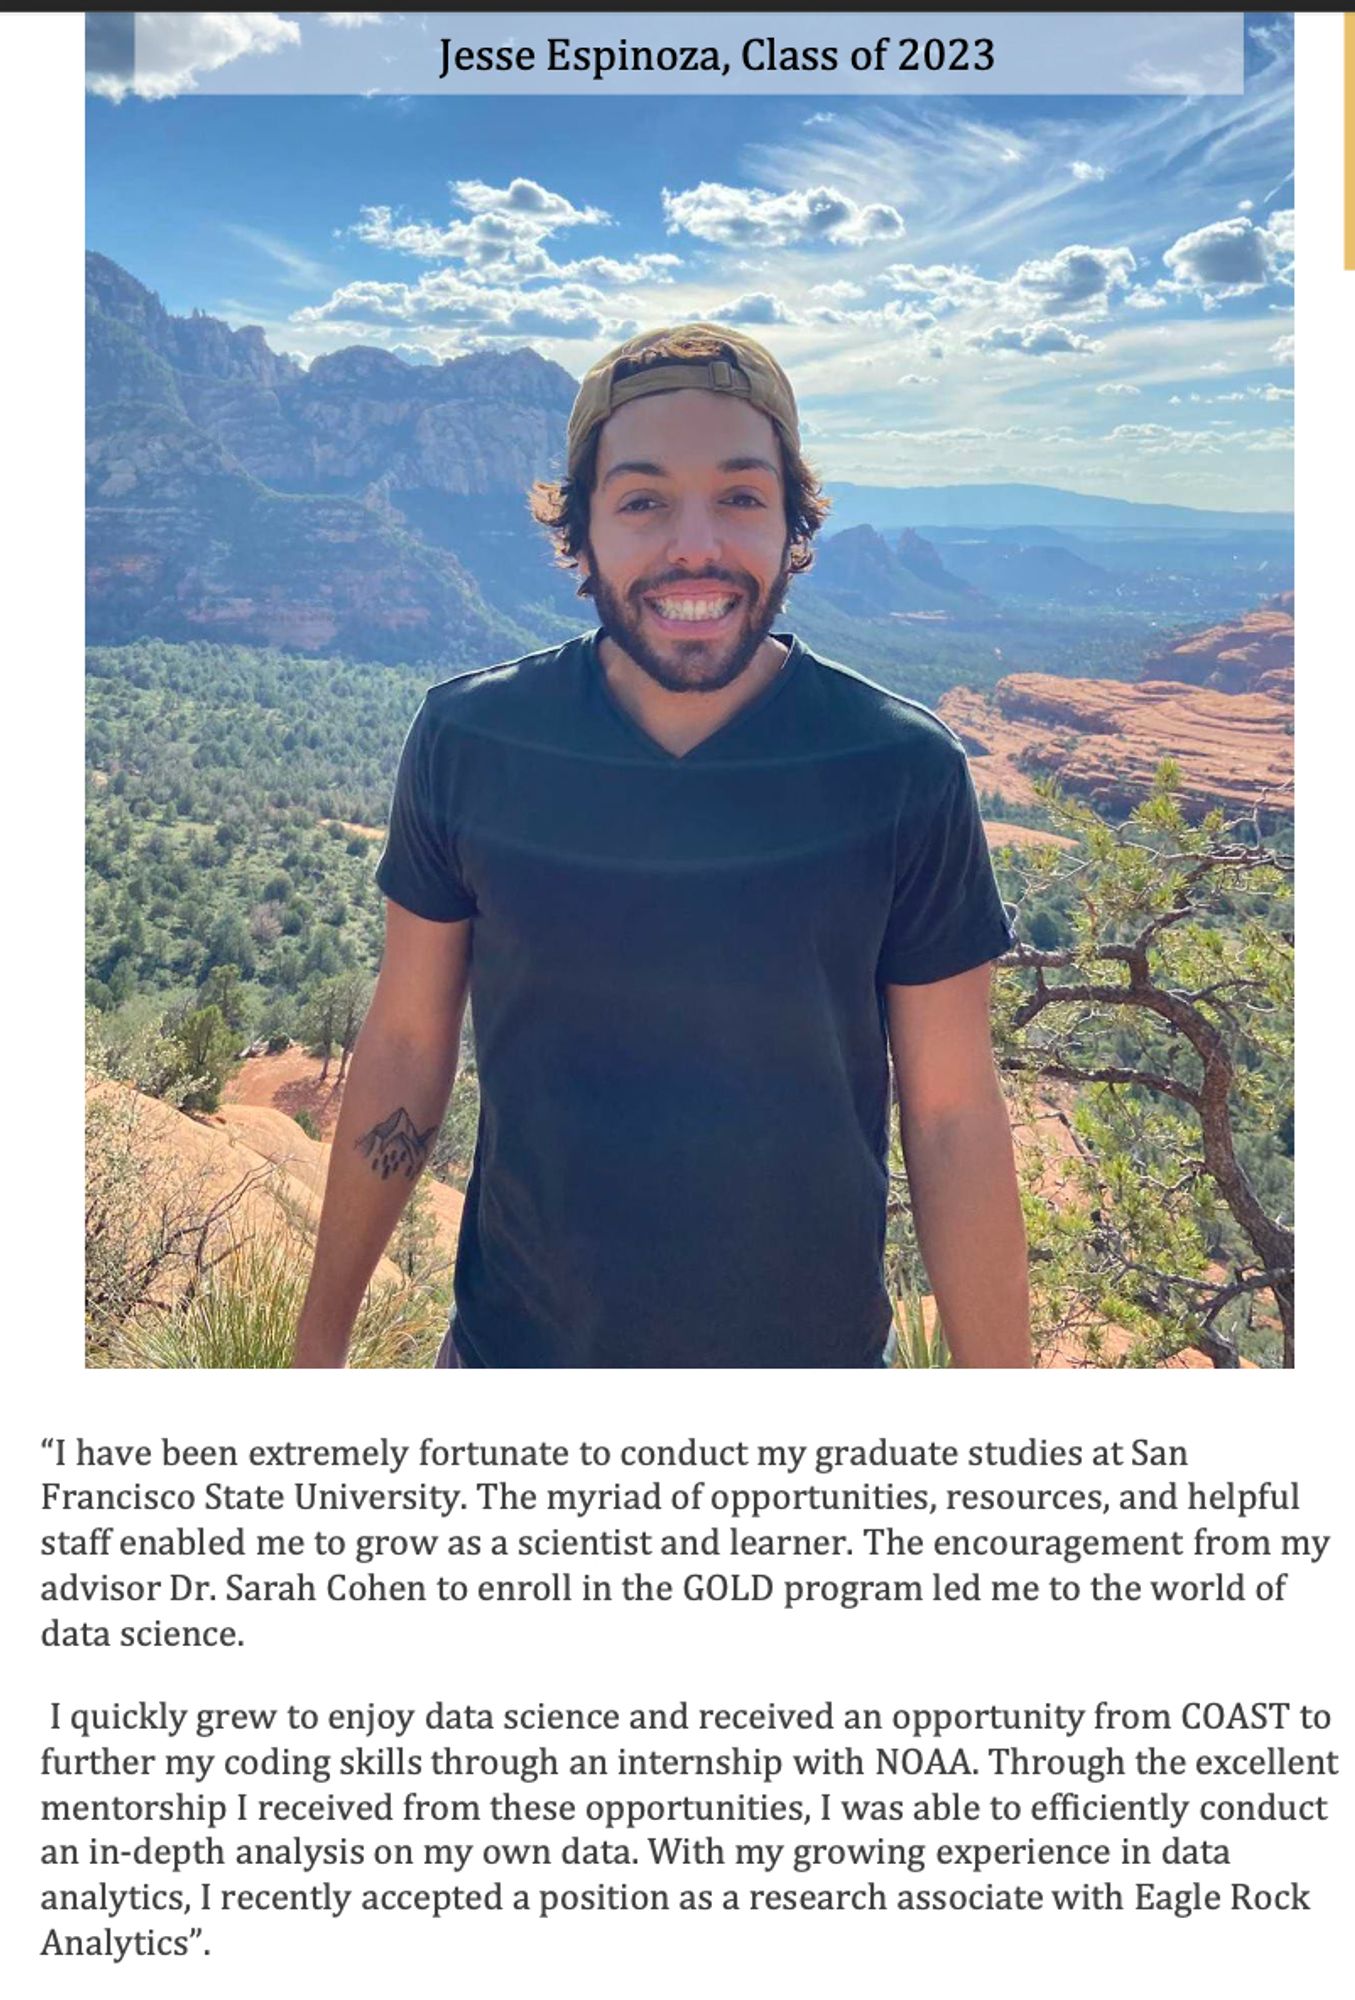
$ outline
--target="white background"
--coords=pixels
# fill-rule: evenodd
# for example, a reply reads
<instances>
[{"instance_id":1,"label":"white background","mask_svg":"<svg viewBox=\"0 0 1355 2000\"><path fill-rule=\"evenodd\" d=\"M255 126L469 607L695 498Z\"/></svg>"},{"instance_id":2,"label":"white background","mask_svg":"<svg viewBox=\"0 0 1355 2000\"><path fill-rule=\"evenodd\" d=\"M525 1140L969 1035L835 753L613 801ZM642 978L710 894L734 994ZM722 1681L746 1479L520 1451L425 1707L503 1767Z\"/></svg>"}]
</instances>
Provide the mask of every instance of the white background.
<instances>
[{"instance_id":1,"label":"white background","mask_svg":"<svg viewBox=\"0 0 1355 2000\"><path fill-rule=\"evenodd\" d=\"M589 1996L934 1989L949 1995L1253 1996L1338 1991L1349 1877L1348 1789L1326 1836L1280 1835L1271 1867L1235 1871L1262 1882L1296 1873L1314 1890L1311 1917L616 1916L559 1920L271 1917L220 1930L212 1958L133 1965L41 1961L34 1809L45 1703L167 1696L182 1701L432 1702L772 1702L1177 1704L1188 1697L1309 1700L1339 1710L1329 1741L1347 1750L1349 1564L1340 1541L1284 1607L1226 1606L1202 1615L1158 1606L1013 1610L923 1607L795 1614L740 1609L443 1611L293 1618L232 1656L44 1652L37 1644L39 1438L358 1441L385 1432L404 1440L847 1439L1156 1439L1187 1444L1202 1482L1300 1478L1308 1529L1344 1527L1350 1472L1350 934L1352 585L1350 371L1355 275L1341 271L1341 16L1297 19L1299 797L1302 801L1299 1218L1304 1247L1299 1368L1290 1378L1271 1373L760 1375L248 1375L91 1374L82 1369L80 1300L82 65L82 17L11 17L4 26L0 131L5 149L5 586L8 1086L6 1446L10 1668L5 1691L5 1950L18 1994L94 1992L121 1978L139 1992L280 1995L304 1983L341 1998L389 1986Z\"/></svg>"}]
</instances>

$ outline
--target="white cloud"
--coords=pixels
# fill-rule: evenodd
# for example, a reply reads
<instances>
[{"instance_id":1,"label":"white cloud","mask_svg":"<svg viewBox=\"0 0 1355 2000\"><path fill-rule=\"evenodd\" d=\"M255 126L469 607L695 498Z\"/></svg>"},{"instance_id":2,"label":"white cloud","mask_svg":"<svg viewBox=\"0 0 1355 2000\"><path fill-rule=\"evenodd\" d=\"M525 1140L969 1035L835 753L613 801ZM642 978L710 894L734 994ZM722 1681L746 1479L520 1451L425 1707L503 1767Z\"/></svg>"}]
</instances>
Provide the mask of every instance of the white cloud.
<instances>
[{"instance_id":1,"label":"white cloud","mask_svg":"<svg viewBox=\"0 0 1355 2000\"><path fill-rule=\"evenodd\" d=\"M909 263L889 265L882 276L897 291L926 293L934 305L953 306L991 297L1001 289L992 281L981 278L970 267L939 264L920 266Z\"/></svg>"},{"instance_id":2,"label":"white cloud","mask_svg":"<svg viewBox=\"0 0 1355 2000\"><path fill-rule=\"evenodd\" d=\"M564 196L556 193L525 177L515 177L505 188L498 188L475 179L451 182L451 191L458 204L477 214L505 214L532 219L534 225L555 228L583 223L601 223L609 219L605 211L593 207L577 208Z\"/></svg>"},{"instance_id":3,"label":"white cloud","mask_svg":"<svg viewBox=\"0 0 1355 2000\"><path fill-rule=\"evenodd\" d=\"M197 89L197 79L247 55L266 55L302 42L298 23L274 13L141 13L136 15L136 63L134 76L91 76L86 80L89 91L120 103L129 93L155 101Z\"/></svg>"},{"instance_id":4,"label":"white cloud","mask_svg":"<svg viewBox=\"0 0 1355 2000\"><path fill-rule=\"evenodd\" d=\"M1095 392L1099 395L1138 396L1141 392L1138 386L1131 383L1115 381L1098 384Z\"/></svg>"},{"instance_id":5,"label":"white cloud","mask_svg":"<svg viewBox=\"0 0 1355 2000\"><path fill-rule=\"evenodd\" d=\"M326 24L345 29L353 29L380 23L384 18L384 14L377 12L323 12L320 17Z\"/></svg>"},{"instance_id":6,"label":"white cloud","mask_svg":"<svg viewBox=\"0 0 1355 2000\"><path fill-rule=\"evenodd\" d=\"M712 309L702 317L721 324L766 325L795 324L795 317L780 299L769 293L756 292L747 294Z\"/></svg>"},{"instance_id":7,"label":"white cloud","mask_svg":"<svg viewBox=\"0 0 1355 2000\"><path fill-rule=\"evenodd\" d=\"M518 335L548 338L588 339L609 335L620 337L623 324L607 296L595 287L575 283L555 284L530 292L516 286L487 284L450 268L426 274L414 285L397 282L359 281L338 289L323 304L301 308L291 316L294 326L328 325L359 337L365 326L391 326L410 332L457 328L482 335Z\"/></svg>"},{"instance_id":8,"label":"white cloud","mask_svg":"<svg viewBox=\"0 0 1355 2000\"><path fill-rule=\"evenodd\" d=\"M822 297L842 301L863 299L867 294L866 287L846 280L838 280L830 283L815 284L809 288L809 296L814 297Z\"/></svg>"},{"instance_id":9,"label":"white cloud","mask_svg":"<svg viewBox=\"0 0 1355 2000\"><path fill-rule=\"evenodd\" d=\"M825 306L809 308L802 317L810 323L851 328L860 333L878 332L896 335L914 334L936 325L936 314L918 304L894 299L886 302L882 307L853 310Z\"/></svg>"},{"instance_id":10,"label":"white cloud","mask_svg":"<svg viewBox=\"0 0 1355 2000\"><path fill-rule=\"evenodd\" d=\"M904 219L895 207L875 202L862 204L826 185L777 194L758 188L704 182L675 194L666 188L661 193L668 234L684 232L706 241L737 247L774 247L820 243L854 246L904 235Z\"/></svg>"},{"instance_id":11,"label":"white cloud","mask_svg":"<svg viewBox=\"0 0 1355 2000\"><path fill-rule=\"evenodd\" d=\"M1294 360L1294 337L1291 333L1279 337L1271 346L1269 351L1273 359L1282 364L1292 364Z\"/></svg>"},{"instance_id":12,"label":"white cloud","mask_svg":"<svg viewBox=\"0 0 1355 2000\"><path fill-rule=\"evenodd\" d=\"M1217 453L1221 447L1218 438L1206 431L1186 431L1159 424L1118 425L1108 434L1107 443L1131 446L1152 455L1176 451Z\"/></svg>"},{"instance_id":13,"label":"white cloud","mask_svg":"<svg viewBox=\"0 0 1355 2000\"><path fill-rule=\"evenodd\" d=\"M663 284L672 283L672 272L681 267L682 259L671 253L646 253L627 260L619 260L603 256L572 260L568 264L555 267L551 275L562 278L581 279L607 284L623 285L644 282Z\"/></svg>"},{"instance_id":14,"label":"white cloud","mask_svg":"<svg viewBox=\"0 0 1355 2000\"><path fill-rule=\"evenodd\" d=\"M896 378L898 386L927 386L934 385L938 378L934 376L909 373Z\"/></svg>"},{"instance_id":15,"label":"white cloud","mask_svg":"<svg viewBox=\"0 0 1355 2000\"><path fill-rule=\"evenodd\" d=\"M1217 455L1225 448L1256 452L1289 451L1293 444L1293 427L1283 426L1250 430L1237 430L1225 419L1214 420L1214 428L1206 431L1188 431L1157 424L1119 425L1108 436L1107 442L1122 445L1151 456L1180 452Z\"/></svg>"},{"instance_id":16,"label":"white cloud","mask_svg":"<svg viewBox=\"0 0 1355 2000\"><path fill-rule=\"evenodd\" d=\"M1237 204L1237 208L1240 213L1248 214L1254 209L1255 205L1254 201L1249 198L1240 200Z\"/></svg>"},{"instance_id":17,"label":"white cloud","mask_svg":"<svg viewBox=\"0 0 1355 2000\"><path fill-rule=\"evenodd\" d=\"M1110 171L1107 167L1095 165L1083 160L1075 160L1070 163L1070 170L1075 180L1082 182L1101 182L1106 179Z\"/></svg>"},{"instance_id":18,"label":"white cloud","mask_svg":"<svg viewBox=\"0 0 1355 2000\"><path fill-rule=\"evenodd\" d=\"M614 285L668 282L682 260L672 252L647 253L627 259L592 256L565 263L556 262L545 245L557 231L588 225L608 225L612 218L600 207L578 207L565 196L521 176L502 188L471 178L450 183L452 201L467 212L443 224L401 219L386 205L365 206L348 232L371 246L429 260L445 258L462 267L468 279L480 283L585 280Z\"/></svg>"},{"instance_id":19,"label":"white cloud","mask_svg":"<svg viewBox=\"0 0 1355 2000\"><path fill-rule=\"evenodd\" d=\"M597 225L611 221L605 211L592 207L578 208L565 197L521 177L500 189L477 180L455 181L450 188L453 201L468 212L469 220L455 218L442 225L416 221L397 221L393 211L386 205L365 206L350 233L372 246L423 258L451 256L470 264L552 275L560 274L541 245L558 230L586 224Z\"/></svg>"},{"instance_id":20,"label":"white cloud","mask_svg":"<svg viewBox=\"0 0 1355 2000\"><path fill-rule=\"evenodd\" d=\"M1295 250L1295 210L1289 209L1274 211L1268 217L1266 231L1279 258L1292 258Z\"/></svg>"},{"instance_id":21,"label":"white cloud","mask_svg":"<svg viewBox=\"0 0 1355 2000\"><path fill-rule=\"evenodd\" d=\"M1124 295L1123 304L1130 308L1141 311L1154 311L1162 309L1167 300L1159 291L1141 286L1133 286Z\"/></svg>"},{"instance_id":22,"label":"white cloud","mask_svg":"<svg viewBox=\"0 0 1355 2000\"><path fill-rule=\"evenodd\" d=\"M1030 323L1023 327L995 327L968 335L967 344L977 351L1012 351L1041 356L1062 352L1087 352L1096 350L1100 343L1067 328L1056 322L1047 320Z\"/></svg>"},{"instance_id":23,"label":"white cloud","mask_svg":"<svg viewBox=\"0 0 1355 2000\"><path fill-rule=\"evenodd\" d=\"M899 292L924 294L933 312L959 315L971 322L965 329L972 342L997 348L1023 346L1031 352L1073 349L1086 343L1057 323L1067 316L1105 319L1115 296L1126 291L1137 262L1128 247L1099 247L1072 243L1046 257L1026 260L1004 279L983 277L969 266L899 263L888 266L882 278ZM976 318L988 324L972 325Z\"/></svg>"},{"instance_id":24,"label":"white cloud","mask_svg":"<svg viewBox=\"0 0 1355 2000\"><path fill-rule=\"evenodd\" d=\"M1011 283L1038 298L1051 312L1105 311L1111 293L1126 288L1137 263L1128 247L1095 248L1081 243L1065 247L1049 258L1028 260L1015 271Z\"/></svg>"},{"instance_id":25,"label":"white cloud","mask_svg":"<svg viewBox=\"0 0 1355 2000\"><path fill-rule=\"evenodd\" d=\"M1197 291L1207 303L1247 295L1270 283L1288 281L1292 269L1293 239L1293 210L1273 212L1264 228L1239 214L1183 235L1164 253L1163 259L1178 289Z\"/></svg>"}]
</instances>

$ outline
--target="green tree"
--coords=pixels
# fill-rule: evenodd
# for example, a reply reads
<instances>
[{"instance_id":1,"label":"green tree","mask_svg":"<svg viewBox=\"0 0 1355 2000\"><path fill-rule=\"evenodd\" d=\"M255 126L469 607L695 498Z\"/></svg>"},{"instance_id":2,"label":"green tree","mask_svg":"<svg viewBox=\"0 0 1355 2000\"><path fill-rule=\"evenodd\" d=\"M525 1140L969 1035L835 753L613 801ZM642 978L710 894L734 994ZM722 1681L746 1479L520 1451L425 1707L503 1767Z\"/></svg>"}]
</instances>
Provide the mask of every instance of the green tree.
<instances>
[{"instance_id":1,"label":"green tree","mask_svg":"<svg viewBox=\"0 0 1355 2000\"><path fill-rule=\"evenodd\" d=\"M212 966L199 995L200 1006L215 1006L228 1027L237 1035L244 1029L247 1016L246 1001L238 967L231 962Z\"/></svg>"},{"instance_id":2,"label":"green tree","mask_svg":"<svg viewBox=\"0 0 1355 2000\"><path fill-rule=\"evenodd\" d=\"M1294 1236L1288 1201L1263 1200L1259 1184L1285 1189L1283 1131L1292 1091L1292 863L1281 829L1266 829L1259 813L1230 822L1216 810L1193 826L1181 808L1175 769L1167 763L1152 795L1122 826L1111 826L1084 804L1044 791L1058 825L1078 838L1075 850L1025 849L1015 856L1022 901L1054 894L1070 899L1073 943L1056 950L1022 942L1003 960L995 1007L999 1061L1025 1091L1024 1109L1053 1115L1065 1135L1066 1198L1054 1202L1037 1187L1051 1160L1034 1156L1028 1205L1037 1314L1046 1331L1124 1326L1137 1336L1133 1359L1152 1362L1193 1343L1219 1366L1235 1366L1248 1349L1266 1358L1278 1322L1278 1359L1292 1367L1294 1346Z\"/></svg>"},{"instance_id":3,"label":"green tree","mask_svg":"<svg viewBox=\"0 0 1355 2000\"><path fill-rule=\"evenodd\" d=\"M213 1111L219 1106L222 1089L235 1060L236 1038L216 1005L209 1005L188 1011L172 1030L181 1052L182 1074L188 1085L179 1100L185 1110Z\"/></svg>"},{"instance_id":4,"label":"green tree","mask_svg":"<svg viewBox=\"0 0 1355 2000\"><path fill-rule=\"evenodd\" d=\"M334 983L337 990L337 1039L340 1050L339 1082L343 1081L353 1049L372 998L373 982L367 973L359 969L350 969L336 976Z\"/></svg>"},{"instance_id":5,"label":"green tree","mask_svg":"<svg viewBox=\"0 0 1355 2000\"><path fill-rule=\"evenodd\" d=\"M321 1082L327 1079L334 1050L338 1049L340 1055L339 1082L343 1080L352 1051L371 999L372 981L365 972L355 969L335 974L318 982L309 995L303 1014L303 1035L315 1053L323 1057Z\"/></svg>"},{"instance_id":6,"label":"green tree","mask_svg":"<svg viewBox=\"0 0 1355 2000\"><path fill-rule=\"evenodd\" d=\"M339 1028L341 1005L337 979L332 977L319 981L305 998L301 1015L301 1034L311 1053L322 1057L321 1083L327 1080Z\"/></svg>"}]
</instances>

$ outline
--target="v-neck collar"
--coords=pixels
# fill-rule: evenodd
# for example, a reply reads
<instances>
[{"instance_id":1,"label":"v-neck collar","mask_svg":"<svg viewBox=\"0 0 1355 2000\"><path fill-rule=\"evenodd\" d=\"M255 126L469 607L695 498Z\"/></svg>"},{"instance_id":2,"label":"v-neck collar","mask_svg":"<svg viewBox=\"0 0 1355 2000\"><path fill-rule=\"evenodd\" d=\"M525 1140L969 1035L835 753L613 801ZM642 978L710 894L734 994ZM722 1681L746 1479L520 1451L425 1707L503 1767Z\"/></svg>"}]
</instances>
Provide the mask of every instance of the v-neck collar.
<instances>
[{"instance_id":1,"label":"v-neck collar","mask_svg":"<svg viewBox=\"0 0 1355 2000\"><path fill-rule=\"evenodd\" d=\"M605 631L600 626L584 637L584 651L586 668L611 713L633 738L661 763L674 767L688 765L710 746L724 742L729 733L770 704L788 684L801 664L805 649L797 636L787 632L773 632L767 635L787 647L787 654L776 674L756 696L736 710L722 723L684 752L674 753L647 732L617 699L610 686L599 652L599 642Z\"/></svg>"}]
</instances>

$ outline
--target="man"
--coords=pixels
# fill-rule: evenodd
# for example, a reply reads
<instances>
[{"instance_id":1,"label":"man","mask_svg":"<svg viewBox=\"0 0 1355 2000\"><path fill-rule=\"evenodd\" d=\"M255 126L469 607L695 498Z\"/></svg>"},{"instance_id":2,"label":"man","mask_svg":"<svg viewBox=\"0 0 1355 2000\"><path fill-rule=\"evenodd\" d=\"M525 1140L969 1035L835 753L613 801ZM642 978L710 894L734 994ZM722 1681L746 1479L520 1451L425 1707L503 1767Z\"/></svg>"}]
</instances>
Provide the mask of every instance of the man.
<instances>
[{"instance_id":1,"label":"man","mask_svg":"<svg viewBox=\"0 0 1355 2000\"><path fill-rule=\"evenodd\" d=\"M987 1028L990 966L1010 940L962 747L939 720L771 628L826 507L801 456L793 391L771 355L741 334L701 323L635 337L589 371L570 417L566 480L534 491L534 510L595 602L601 629L543 653L447 680L429 691L406 740L378 882L388 900L386 956L351 1064L296 1349L296 1366L341 1366L361 1295L445 1113L468 990L473 1008L482 1111L456 1260L456 1309L438 1365L508 1367L878 1367L892 1323L882 1272L887 1187L888 1045L892 1046L918 1237L955 1362L972 1367L1030 1365L1024 1242L1008 1126Z\"/></svg>"}]
</instances>

